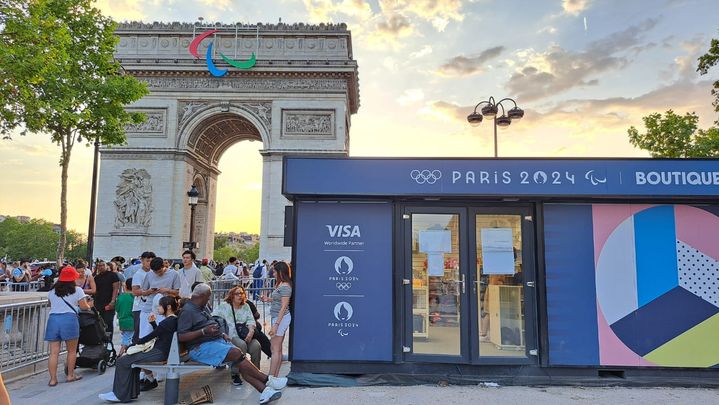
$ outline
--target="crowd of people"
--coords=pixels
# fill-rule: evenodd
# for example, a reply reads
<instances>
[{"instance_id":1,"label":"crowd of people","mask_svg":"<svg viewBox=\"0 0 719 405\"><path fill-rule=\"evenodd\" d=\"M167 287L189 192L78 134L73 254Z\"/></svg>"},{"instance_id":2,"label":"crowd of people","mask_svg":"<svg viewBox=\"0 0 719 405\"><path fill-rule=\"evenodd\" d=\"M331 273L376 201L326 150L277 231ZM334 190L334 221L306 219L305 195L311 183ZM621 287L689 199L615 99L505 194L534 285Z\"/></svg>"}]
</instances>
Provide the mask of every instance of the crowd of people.
<instances>
[{"instance_id":1,"label":"crowd of people","mask_svg":"<svg viewBox=\"0 0 719 405\"><path fill-rule=\"evenodd\" d=\"M117 320L121 344L118 353L112 390L100 395L100 399L110 402L129 402L142 392L158 387L158 378L149 371L131 368L132 364L167 360L175 332L191 360L214 366L231 363L231 384L240 385L245 381L260 392L260 404L279 399L288 379L279 376L284 338L291 321L289 304L292 293L291 266L284 261L262 262L248 265L232 257L226 266L209 267L207 259L198 263L192 250L182 253L182 264L177 266L151 252L145 252L124 267L124 258L116 257L108 262L97 260L92 270L83 259L73 264L62 264L49 289L50 312L44 336L50 347L49 369L50 379L48 385L52 387L58 385L57 368L61 344L65 343L67 350L67 383L83 378L75 370L82 313L91 312L99 317L108 337L112 338ZM220 303L212 309L212 280L232 281L232 287ZM248 298L249 289L255 301L270 304L271 326L269 331L263 330L257 305ZM270 359L269 374L258 371L263 353Z\"/></svg>"}]
</instances>

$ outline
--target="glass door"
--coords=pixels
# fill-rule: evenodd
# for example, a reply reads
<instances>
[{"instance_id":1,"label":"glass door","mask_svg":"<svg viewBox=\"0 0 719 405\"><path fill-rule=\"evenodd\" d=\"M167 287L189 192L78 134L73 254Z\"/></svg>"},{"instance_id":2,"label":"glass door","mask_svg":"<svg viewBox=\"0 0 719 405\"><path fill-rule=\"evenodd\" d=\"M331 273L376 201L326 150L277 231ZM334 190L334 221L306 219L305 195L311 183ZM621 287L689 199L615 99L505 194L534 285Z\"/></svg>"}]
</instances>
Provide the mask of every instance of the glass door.
<instances>
[{"instance_id":1,"label":"glass door","mask_svg":"<svg viewBox=\"0 0 719 405\"><path fill-rule=\"evenodd\" d=\"M464 252L465 237L464 210L453 208L407 208L404 213L405 223L405 262L409 264L404 283L408 306L406 328L405 351L410 359L415 360L450 362L464 362L468 360L466 300L466 291L467 287Z\"/></svg>"},{"instance_id":2,"label":"glass door","mask_svg":"<svg viewBox=\"0 0 719 405\"><path fill-rule=\"evenodd\" d=\"M535 322L533 226L529 210L521 208L479 208L471 210L470 214L472 271L471 301L473 310L472 357L474 362L499 364L508 363L529 363L536 362L534 339Z\"/></svg>"}]
</instances>

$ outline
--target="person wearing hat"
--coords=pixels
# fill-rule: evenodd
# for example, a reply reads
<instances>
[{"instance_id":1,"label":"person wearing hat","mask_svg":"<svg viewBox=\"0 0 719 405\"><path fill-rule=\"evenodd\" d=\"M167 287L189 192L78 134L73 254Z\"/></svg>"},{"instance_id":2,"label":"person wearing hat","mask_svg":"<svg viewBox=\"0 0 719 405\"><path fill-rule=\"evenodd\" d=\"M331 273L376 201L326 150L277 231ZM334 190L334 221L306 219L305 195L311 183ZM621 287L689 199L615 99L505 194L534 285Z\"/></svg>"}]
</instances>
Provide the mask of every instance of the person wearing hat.
<instances>
[{"instance_id":1,"label":"person wearing hat","mask_svg":"<svg viewBox=\"0 0 719 405\"><path fill-rule=\"evenodd\" d=\"M65 342L67 353L67 382L77 381L83 377L74 374L77 352L78 340L80 332L78 314L80 310L89 310L90 306L87 300L88 296L75 283L79 275L73 266L66 266L61 271L57 282L53 288L48 294L48 300L50 304L50 309L45 334L45 340L49 342L50 353L48 361L48 369L50 376L49 386L53 387L58 384L57 375L57 369L61 344Z\"/></svg>"},{"instance_id":2,"label":"person wearing hat","mask_svg":"<svg viewBox=\"0 0 719 405\"><path fill-rule=\"evenodd\" d=\"M200 271L204 280L205 283L208 283L214 279L214 275L213 271L209 268L208 263L209 265L209 261L207 258L203 258L201 263Z\"/></svg>"}]
</instances>

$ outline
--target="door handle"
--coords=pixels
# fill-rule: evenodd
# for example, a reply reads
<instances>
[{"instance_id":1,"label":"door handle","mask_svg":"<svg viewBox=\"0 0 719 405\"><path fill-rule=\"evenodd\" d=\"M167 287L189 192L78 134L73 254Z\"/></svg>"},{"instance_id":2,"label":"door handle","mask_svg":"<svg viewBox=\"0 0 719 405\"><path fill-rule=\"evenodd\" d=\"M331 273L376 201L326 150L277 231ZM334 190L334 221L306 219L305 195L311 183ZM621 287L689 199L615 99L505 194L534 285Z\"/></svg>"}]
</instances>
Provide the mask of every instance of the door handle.
<instances>
[{"instance_id":1,"label":"door handle","mask_svg":"<svg viewBox=\"0 0 719 405\"><path fill-rule=\"evenodd\" d=\"M461 276L461 280L458 282L461 283L461 290L462 294L465 294L466 290L466 287L465 276L463 273Z\"/></svg>"}]
</instances>

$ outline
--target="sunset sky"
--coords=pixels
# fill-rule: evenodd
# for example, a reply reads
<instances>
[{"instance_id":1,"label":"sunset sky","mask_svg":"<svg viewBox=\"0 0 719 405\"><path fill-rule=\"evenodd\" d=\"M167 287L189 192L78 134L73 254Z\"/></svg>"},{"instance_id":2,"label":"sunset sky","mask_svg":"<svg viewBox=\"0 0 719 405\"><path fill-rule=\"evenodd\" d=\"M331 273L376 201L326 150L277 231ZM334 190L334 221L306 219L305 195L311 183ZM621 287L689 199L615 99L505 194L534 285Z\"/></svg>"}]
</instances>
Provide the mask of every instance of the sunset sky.
<instances>
[{"instance_id":1,"label":"sunset sky","mask_svg":"<svg viewBox=\"0 0 719 405\"><path fill-rule=\"evenodd\" d=\"M623 157L648 156L628 143L626 130L630 125L641 126L641 117L655 111L697 112L701 127L707 127L718 118L712 107L711 83L719 78L719 66L704 77L696 72L697 58L707 51L710 39L719 37L719 3L715 0L598 1L584 0L529 1L451 0L275 0L253 1L227 0L99 0L96 5L115 20L172 21L239 22L346 22L352 32L354 57L359 65L361 108L351 119L351 156L438 156L489 157L493 153L491 121L474 128L467 125L466 116L476 103L489 97L513 97L526 112L525 118L499 133L499 155L503 157ZM0 179L0 214L25 215L59 221L59 148L49 142L49 136L31 134L0 142L0 154L5 169ZM261 168L260 143L243 142L230 149L220 161L217 230L259 232ZM76 148L71 162L69 196L69 227L87 233L92 154L90 149Z\"/></svg>"}]
</instances>

